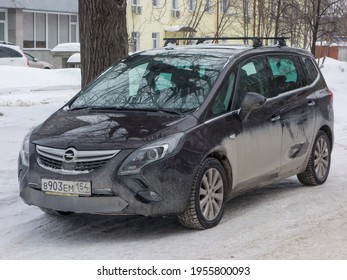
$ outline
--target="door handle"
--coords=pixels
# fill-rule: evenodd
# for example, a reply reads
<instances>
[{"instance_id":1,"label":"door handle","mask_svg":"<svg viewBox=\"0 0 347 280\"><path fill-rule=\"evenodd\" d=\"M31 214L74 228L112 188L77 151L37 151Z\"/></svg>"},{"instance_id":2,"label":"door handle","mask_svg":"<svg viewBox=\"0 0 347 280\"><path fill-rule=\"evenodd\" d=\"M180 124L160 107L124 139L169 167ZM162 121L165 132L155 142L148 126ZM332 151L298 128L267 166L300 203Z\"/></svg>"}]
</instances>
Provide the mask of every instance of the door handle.
<instances>
[{"instance_id":1,"label":"door handle","mask_svg":"<svg viewBox=\"0 0 347 280\"><path fill-rule=\"evenodd\" d=\"M272 116L271 118L271 122L275 122L281 119L280 115L275 115L277 116Z\"/></svg>"},{"instance_id":2,"label":"door handle","mask_svg":"<svg viewBox=\"0 0 347 280\"><path fill-rule=\"evenodd\" d=\"M311 107L316 105L314 104L316 104L314 100L310 100L309 102L308 100L308 106Z\"/></svg>"}]
</instances>

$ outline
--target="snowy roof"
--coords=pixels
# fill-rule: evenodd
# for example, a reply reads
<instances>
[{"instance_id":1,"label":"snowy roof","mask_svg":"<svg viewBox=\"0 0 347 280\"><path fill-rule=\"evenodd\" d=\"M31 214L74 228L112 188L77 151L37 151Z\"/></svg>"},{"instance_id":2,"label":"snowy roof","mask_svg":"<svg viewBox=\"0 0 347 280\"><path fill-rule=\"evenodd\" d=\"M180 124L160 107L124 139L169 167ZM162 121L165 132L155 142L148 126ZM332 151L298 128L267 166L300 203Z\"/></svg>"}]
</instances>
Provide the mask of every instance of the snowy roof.
<instances>
[{"instance_id":1,"label":"snowy roof","mask_svg":"<svg viewBox=\"0 0 347 280\"><path fill-rule=\"evenodd\" d=\"M164 30L170 32L195 32L197 31L193 28L186 25L173 25L169 26L164 26Z\"/></svg>"},{"instance_id":2,"label":"snowy roof","mask_svg":"<svg viewBox=\"0 0 347 280\"><path fill-rule=\"evenodd\" d=\"M333 42L321 41L317 41L316 44L316 46L347 46L347 42Z\"/></svg>"},{"instance_id":3,"label":"snowy roof","mask_svg":"<svg viewBox=\"0 0 347 280\"><path fill-rule=\"evenodd\" d=\"M67 63L80 63L80 53L76 53L72 55L71 55L67 61Z\"/></svg>"},{"instance_id":4,"label":"snowy roof","mask_svg":"<svg viewBox=\"0 0 347 280\"><path fill-rule=\"evenodd\" d=\"M80 43L61 43L63 44L59 44L52 49L51 51L54 52L80 52Z\"/></svg>"}]
</instances>

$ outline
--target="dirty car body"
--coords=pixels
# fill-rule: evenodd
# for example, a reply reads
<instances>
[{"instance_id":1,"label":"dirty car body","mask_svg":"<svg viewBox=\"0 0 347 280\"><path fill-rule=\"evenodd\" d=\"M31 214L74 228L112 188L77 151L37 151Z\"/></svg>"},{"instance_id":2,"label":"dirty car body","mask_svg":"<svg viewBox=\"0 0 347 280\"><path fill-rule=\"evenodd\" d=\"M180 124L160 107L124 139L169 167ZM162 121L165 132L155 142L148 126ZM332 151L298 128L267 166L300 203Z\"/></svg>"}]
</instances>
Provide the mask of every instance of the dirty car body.
<instances>
[{"instance_id":1,"label":"dirty car body","mask_svg":"<svg viewBox=\"0 0 347 280\"><path fill-rule=\"evenodd\" d=\"M19 156L18 169L21 196L27 204L37 206L50 213L80 213L157 216L177 215L183 225L193 228L211 228L221 220L226 202L233 197L252 188L262 186L296 174L302 183L310 185L322 184L328 177L333 139L333 120L332 95L312 57L308 52L286 47L262 47L256 48L245 46L198 45L194 46L150 50L135 54L108 69L64 106L26 136Z\"/></svg>"}]
</instances>

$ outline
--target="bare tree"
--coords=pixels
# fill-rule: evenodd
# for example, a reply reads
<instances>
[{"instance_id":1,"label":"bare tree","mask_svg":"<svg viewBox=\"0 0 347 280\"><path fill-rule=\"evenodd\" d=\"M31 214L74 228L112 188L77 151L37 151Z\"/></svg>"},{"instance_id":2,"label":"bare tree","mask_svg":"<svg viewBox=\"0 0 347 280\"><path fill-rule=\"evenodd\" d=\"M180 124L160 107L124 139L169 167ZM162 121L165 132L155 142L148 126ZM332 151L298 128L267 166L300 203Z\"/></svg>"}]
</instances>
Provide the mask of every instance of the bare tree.
<instances>
[{"instance_id":1,"label":"bare tree","mask_svg":"<svg viewBox=\"0 0 347 280\"><path fill-rule=\"evenodd\" d=\"M190 13L186 20L187 26L191 27L193 29L191 30L196 30L198 27L205 14L207 9L206 8L204 1L197 1L199 2L195 2L195 4L192 10L189 11ZM194 37L195 32L191 32L188 32L187 37Z\"/></svg>"},{"instance_id":2,"label":"bare tree","mask_svg":"<svg viewBox=\"0 0 347 280\"><path fill-rule=\"evenodd\" d=\"M127 55L128 51L128 40L126 20L126 0L79 0L80 35L81 55L82 88L99 74L114 63L119 61Z\"/></svg>"},{"instance_id":3,"label":"bare tree","mask_svg":"<svg viewBox=\"0 0 347 280\"><path fill-rule=\"evenodd\" d=\"M301 34L301 38L304 42L304 47L310 47L311 51L314 55L316 47L317 40L332 40L334 36L339 33L340 26L337 24L337 20L336 13L341 10L341 6L345 0L303 0L305 1L297 0L292 0L291 5L293 9L292 10L295 14L296 26L304 27Z\"/></svg>"}]
</instances>

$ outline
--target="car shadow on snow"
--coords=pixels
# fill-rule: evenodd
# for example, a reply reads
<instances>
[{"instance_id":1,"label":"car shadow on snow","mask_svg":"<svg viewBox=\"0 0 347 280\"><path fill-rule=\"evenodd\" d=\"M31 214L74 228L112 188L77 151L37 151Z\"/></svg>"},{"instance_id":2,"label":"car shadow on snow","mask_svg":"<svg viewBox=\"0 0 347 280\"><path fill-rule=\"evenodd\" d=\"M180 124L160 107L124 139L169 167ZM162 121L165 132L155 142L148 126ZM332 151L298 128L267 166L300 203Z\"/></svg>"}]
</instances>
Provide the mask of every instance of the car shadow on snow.
<instances>
[{"instance_id":1,"label":"car shadow on snow","mask_svg":"<svg viewBox=\"0 0 347 280\"><path fill-rule=\"evenodd\" d=\"M283 198L288 198L291 194L295 195L299 190L303 190L307 188L307 187L301 184L297 179L293 177L294 178L285 179L267 186L251 190L239 196L232 199L227 203L225 211L224 218L228 216L232 219L233 216L237 216L241 214L244 214L252 210L263 207L262 205L271 203L276 204L275 200L280 200Z\"/></svg>"},{"instance_id":2,"label":"car shadow on snow","mask_svg":"<svg viewBox=\"0 0 347 280\"><path fill-rule=\"evenodd\" d=\"M171 236L196 234L202 231L187 229L180 225L176 217L164 217L120 216L111 216L80 214L76 214L57 217L44 214L39 218L46 226L35 228L36 234L41 235L41 238L49 239L49 242L68 242L72 240L75 242L87 243L91 242L94 243L107 241L118 242L141 240L148 240ZM224 216L221 222L213 231L229 223L233 223L233 219L241 215L246 219L249 211L256 211L264 205L281 199L297 193L301 189L305 189L296 179L290 178L262 188L251 191L233 199L227 203Z\"/></svg>"}]
</instances>

